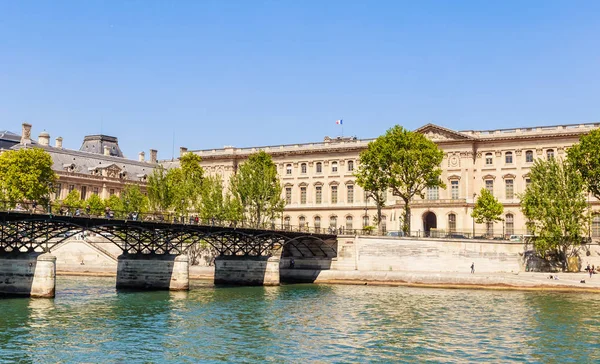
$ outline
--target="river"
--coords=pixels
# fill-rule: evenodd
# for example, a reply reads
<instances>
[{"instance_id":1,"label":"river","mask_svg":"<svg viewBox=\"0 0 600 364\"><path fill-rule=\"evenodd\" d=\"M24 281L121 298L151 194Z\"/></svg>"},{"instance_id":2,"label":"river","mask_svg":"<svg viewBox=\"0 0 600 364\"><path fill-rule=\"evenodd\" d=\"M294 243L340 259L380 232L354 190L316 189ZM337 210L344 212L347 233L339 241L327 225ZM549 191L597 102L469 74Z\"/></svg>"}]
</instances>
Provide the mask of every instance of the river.
<instances>
[{"instance_id":1,"label":"river","mask_svg":"<svg viewBox=\"0 0 600 364\"><path fill-rule=\"evenodd\" d=\"M0 300L0 362L92 362L96 363L179 362L437 362L600 362L600 296L591 294L428 289L397 287L336 285L286 285L278 287L217 287L196 281L190 292L116 292L113 278L57 277L56 299L35 299L17 298Z\"/></svg>"}]
</instances>

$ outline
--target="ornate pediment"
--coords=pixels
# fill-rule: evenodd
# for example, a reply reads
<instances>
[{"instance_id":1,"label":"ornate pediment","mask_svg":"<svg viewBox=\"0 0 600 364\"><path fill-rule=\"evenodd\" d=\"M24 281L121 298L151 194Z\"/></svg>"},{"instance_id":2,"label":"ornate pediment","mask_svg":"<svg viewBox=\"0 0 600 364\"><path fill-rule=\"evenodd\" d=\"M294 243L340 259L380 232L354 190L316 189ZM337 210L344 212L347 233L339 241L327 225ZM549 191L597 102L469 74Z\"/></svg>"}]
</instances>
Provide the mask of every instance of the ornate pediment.
<instances>
[{"instance_id":1,"label":"ornate pediment","mask_svg":"<svg viewBox=\"0 0 600 364\"><path fill-rule=\"evenodd\" d=\"M421 133L429 139L435 142L460 141L473 140L474 138L470 136L439 126L432 124L428 124L424 126L415 130L415 132Z\"/></svg>"}]
</instances>

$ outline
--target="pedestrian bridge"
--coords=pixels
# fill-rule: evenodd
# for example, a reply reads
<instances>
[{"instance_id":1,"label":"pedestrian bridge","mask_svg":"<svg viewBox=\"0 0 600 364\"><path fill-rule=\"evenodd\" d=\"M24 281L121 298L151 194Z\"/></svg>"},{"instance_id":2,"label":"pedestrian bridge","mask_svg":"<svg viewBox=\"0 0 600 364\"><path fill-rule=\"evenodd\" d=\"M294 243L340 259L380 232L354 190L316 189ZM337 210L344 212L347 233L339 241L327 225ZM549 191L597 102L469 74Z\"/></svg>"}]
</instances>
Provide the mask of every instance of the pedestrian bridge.
<instances>
[{"instance_id":1,"label":"pedestrian bridge","mask_svg":"<svg viewBox=\"0 0 600 364\"><path fill-rule=\"evenodd\" d=\"M189 289L188 250L198 244L208 244L217 252L215 276L215 283L254 284L279 284L279 257L294 257L331 259L337 257L337 237L333 234L324 234L301 231L258 229L242 227L190 224L80 216L67 216L21 212L5 211L0 214L0 293L20 293L44 291L35 287L36 282L46 281L47 292L33 295L54 296L55 257L52 261L52 249L74 234L94 234L104 237L107 244L116 244L123 253L118 259L117 288L170 289ZM23 282L19 282L18 276L24 277Z\"/></svg>"}]
</instances>

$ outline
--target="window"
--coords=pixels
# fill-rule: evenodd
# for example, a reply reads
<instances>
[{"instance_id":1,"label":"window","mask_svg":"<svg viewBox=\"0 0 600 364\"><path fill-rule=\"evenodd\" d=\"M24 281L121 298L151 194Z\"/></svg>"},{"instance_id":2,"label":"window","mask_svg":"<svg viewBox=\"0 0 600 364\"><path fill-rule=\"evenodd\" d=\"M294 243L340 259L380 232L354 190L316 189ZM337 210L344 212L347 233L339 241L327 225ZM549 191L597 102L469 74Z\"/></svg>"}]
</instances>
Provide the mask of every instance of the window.
<instances>
[{"instance_id":1,"label":"window","mask_svg":"<svg viewBox=\"0 0 600 364\"><path fill-rule=\"evenodd\" d=\"M322 202L322 186L316 186L315 189L315 203L317 204L321 204Z\"/></svg>"},{"instance_id":2,"label":"window","mask_svg":"<svg viewBox=\"0 0 600 364\"><path fill-rule=\"evenodd\" d=\"M600 237L600 214L594 214L592 218L592 222L591 231L592 237Z\"/></svg>"},{"instance_id":3,"label":"window","mask_svg":"<svg viewBox=\"0 0 600 364\"><path fill-rule=\"evenodd\" d=\"M115 189L110 189L109 192L110 197L111 196L115 195Z\"/></svg>"},{"instance_id":4,"label":"window","mask_svg":"<svg viewBox=\"0 0 600 364\"><path fill-rule=\"evenodd\" d=\"M332 204L336 204L338 202L338 198L337 194L338 190L338 186L331 186L331 202Z\"/></svg>"},{"instance_id":5,"label":"window","mask_svg":"<svg viewBox=\"0 0 600 364\"><path fill-rule=\"evenodd\" d=\"M553 149L548 149L546 153L547 157L548 161L549 160L553 158L554 158L554 153Z\"/></svg>"},{"instance_id":6,"label":"window","mask_svg":"<svg viewBox=\"0 0 600 364\"><path fill-rule=\"evenodd\" d=\"M320 216L316 216L314 219L314 226L317 232L320 230L321 226L321 220Z\"/></svg>"},{"instance_id":7,"label":"window","mask_svg":"<svg viewBox=\"0 0 600 364\"><path fill-rule=\"evenodd\" d=\"M510 179L506 179L505 182L505 188L506 198L509 199L513 199L514 197L514 180Z\"/></svg>"},{"instance_id":8,"label":"window","mask_svg":"<svg viewBox=\"0 0 600 364\"><path fill-rule=\"evenodd\" d=\"M300 216L299 219L299 226L301 229L305 228L306 222L306 218L304 216Z\"/></svg>"},{"instance_id":9,"label":"window","mask_svg":"<svg viewBox=\"0 0 600 364\"><path fill-rule=\"evenodd\" d=\"M439 198L439 188L437 187L427 187L427 196L426 196L428 200L438 200Z\"/></svg>"},{"instance_id":10,"label":"window","mask_svg":"<svg viewBox=\"0 0 600 364\"><path fill-rule=\"evenodd\" d=\"M505 218L506 234L509 235L514 235L514 215L512 214L507 214Z\"/></svg>"},{"instance_id":11,"label":"window","mask_svg":"<svg viewBox=\"0 0 600 364\"><path fill-rule=\"evenodd\" d=\"M505 163L508 164L512 164L513 162L513 156L512 152L506 152L505 155Z\"/></svg>"},{"instance_id":12,"label":"window","mask_svg":"<svg viewBox=\"0 0 600 364\"><path fill-rule=\"evenodd\" d=\"M386 223L387 219L385 215L382 215L381 218L380 225L382 232L386 233L385 232L387 231L387 227Z\"/></svg>"},{"instance_id":13,"label":"window","mask_svg":"<svg viewBox=\"0 0 600 364\"><path fill-rule=\"evenodd\" d=\"M337 215L336 217L335 215L330 217L330 228L335 229L337 228Z\"/></svg>"},{"instance_id":14,"label":"window","mask_svg":"<svg viewBox=\"0 0 600 364\"><path fill-rule=\"evenodd\" d=\"M489 237L493 237L493 229L494 227L493 222L490 222L486 223L486 235Z\"/></svg>"},{"instance_id":15,"label":"window","mask_svg":"<svg viewBox=\"0 0 600 364\"><path fill-rule=\"evenodd\" d=\"M81 197L80 195L81 200L85 200L87 196L87 186L82 186L81 189Z\"/></svg>"},{"instance_id":16,"label":"window","mask_svg":"<svg viewBox=\"0 0 600 364\"><path fill-rule=\"evenodd\" d=\"M351 231L353 228L353 217L351 216L347 216L346 219L346 223L345 228L347 231Z\"/></svg>"},{"instance_id":17,"label":"window","mask_svg":"<svg viewBox=\"0 0 600 364\"><path fill-rule=\"evenodd\" d=\"M363 220L362 225L363 223L363 228L367 227L368 225L369 227L369 218L366 214L364 217L363 215Z\"/></svg>"},{"instance_id":18,"label":"window","mask_svg":"<svg viewBox=\"0 0 600 364\"><path fill-rule=\"evenodd\" d=\"M347 188L347 203L353 203L354 201L354 186L352 185L348 185Z\"/></svg>"},{"instance_id":19,"label":"window","mask_svg":"<svg viewBox=\"0 0 600 364\"><path fill-rule=\"evenodd\" d=\"M453 213L452 213L448 215L448 229L450 233L452 233L456 231L456 215Z\"/></svg>"},{"instance_id":20,"label":"window","mask_svg":"<svg viewBox=\"0 0 600 364\"><path fill-rule=\"evenodd\" d=\"M68 186L68 191L70 192L74 190L75 188L76 187L72 184ZM115 189L111 190L114 191L114 190Z\"/></svg>"},{"instance_id":21,"label":"window","mask_svg":"<svg viewBox=\"0 0 600 364\"><path fill-rule=\"evenodd\" d=\"M526 188L529 187L530 183L531 185L531 180L530 178L526 178L525 180Z\"/></svg>"},{"instance_id":22,"label":"window","mask_svg":"<svg viewBox=\"0 0 600 364\"><path fill-rule=\"evenodd\" d=\"M93 194L98 195L99 193L99 189L98 187L94 187L93 190Z\"/></svg>"},{"instance_id":23,"label":"window","mask_svg":"<svg viewBox=\"0 0 600 364\"><path fill-rule=\"evenodd\" d=\"M317 162L316 165L316 173L320 174L321 172L322 174L322 164L321 162Z\"/></svg>"},{"instance_id":24,"label":"window","mask_svg":"<svg viewBox=\"0 0 600 364\"><path fill-rule=\"evenodd\" d=\"M492 165L493 163L493 154L491 153L487 153L485 156L485 164L488 165Z\"/></svg>"},{"instance_id":25,"label":"window","mask_svg":"<svg viewBox=\"0 0 600 364\"><path fill-rule=\"evenodd\" d=\"M300 190L301 199L300 203L302 204L306 204L307 200L307 188L305 187L301 187Z\"/></svg>"},{"instance_id":26,"label":"window","mask_svg":"<svg viewBox=\"0 0 600 364\"><path fill-rule=\"evenodd\" d=\"M290 187L286 187L285 190L285 198L286 204L291 204L292 200L292 188Z\"/></svg>"},{"instance_id":27,"label":"window","mask_svg":"<svg viewBox=\"0 0 600 364\"><path fill-rule=\"evenodd\" d=\"M307 165L306 163L302 163L301 166L301 172L302 174L306 174L307 172Z\"/></svg>"},{"instance_id":28,"label":"window","mask_svg":"<svg viewBox=\"0 0 600 364\"><path fill-rule=\"evenodd\" d=\"M56 199L60 199L61 197L62 189L62 185L59 183L58 182L55 186L55 197Z\"/></svg>"},{"instance_id":29,"label":"window","mask_svg":"<svg viewBox=\"0 0 600 364\"><path fill-rule=\"evenodd\" d=\"M332 162L331 167L331 172L333 173L337 173L338 169L338 163L336 162Z\"/></svg>"},{"instance_id":30,"label":"window","mask_svg":"<svg viewBox=\"0 0 600 364\"><path fill-rule=\"evenodd\" d=\"M286 175L292 175L292 164L287 164L286 167Z\"/></svg>"},{"instance_id":31,"label":"window","mask_svg":"<svg viewBox=\"0 0 600 364\"><path fill-rule=\"evenodd\" d=\"M494 181L490 179L491 180L485 180L485 189L488 190L493 196L493 189Z\"/></svg>"},{"instance_id":32,"label":"window","mask_svg":"<svg viewBox=\"0 0 600 364\"><path fill-rule=\"evenodd\" d=\"M533 151L529 150L525 152L526 162L528 163L532 163L533 161Z\"/></svg>"},{"instance_id":33,"label":"window","mask_svg":"<svg viewBox=\"0 0 600 364\"><path fill-rule=\"evenodd\" d=\"M290 228L291 222L291 218L288 216L287 215L284 219L284 228L285 230L289 230Z\"/></svg>"},{"instance_id":34,"label":"window","mask_svg":"<svg viewBox=\"0 0 600 364\"><path fill-rule=\"evenodd\" d=\"M354 170L354 165L353 161L348 161L347 165L347 169L350 173L351 172Z\"/></svg>"},{"instance_id":35,"label":"window","mask_svg":"<svg viewBox=\"0 0 600 364\"><path fill-rule=\"evenodd\" d=\"M459 181L457 180L452 180L451 183L451 198L454 199L459 199Z\"/></svg>"}]
</instances>

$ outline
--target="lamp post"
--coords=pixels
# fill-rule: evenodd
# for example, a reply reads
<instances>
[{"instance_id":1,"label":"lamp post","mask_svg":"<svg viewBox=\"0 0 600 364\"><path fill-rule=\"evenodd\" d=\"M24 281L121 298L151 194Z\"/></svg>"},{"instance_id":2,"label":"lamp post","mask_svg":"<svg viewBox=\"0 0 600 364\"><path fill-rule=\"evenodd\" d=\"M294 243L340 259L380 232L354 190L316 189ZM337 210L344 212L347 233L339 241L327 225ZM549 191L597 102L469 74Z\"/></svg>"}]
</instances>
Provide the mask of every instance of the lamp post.
<instances>
[{"instance_id":1,"label":"lamp post","mask_svg":"<svg viewBox=\"0 0 600 364\"><path fill-rule=\"evenodd\" d=\"M470 238L474 239L475 237L475 218L476 217L472 216L472 237ZM474 212L475 203L476 193L474 193L473 196L473 205L472 212Z\"/></svg>"},{"instance_id":2,"label":"lamp post","mask_svg":"<svg viewBox=\"0 0 600 364\"><path fill-rule=\"evenodd\" d=\"M53 188L53 186L52 182L48 182L48 190L47 207L47 212L50 216L52 214L51 207L51 192Z\"/></svg>"},{"instance_id":3,"label":"lamp post","mask_svg":"<svg viewBox=\"0 0 600 364\"><path fill-rule=\"evenodd\" d=\"M183 223L185 222L184 217L184 209L185 199L182 198L181 201L181 222Z\"/></svg>"}]
</instances>

